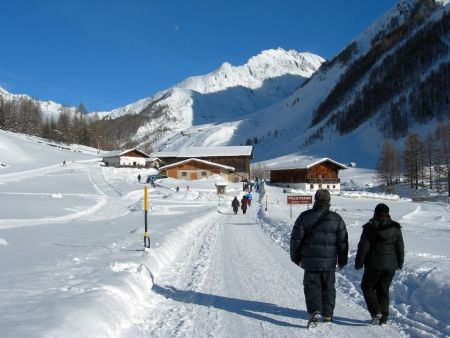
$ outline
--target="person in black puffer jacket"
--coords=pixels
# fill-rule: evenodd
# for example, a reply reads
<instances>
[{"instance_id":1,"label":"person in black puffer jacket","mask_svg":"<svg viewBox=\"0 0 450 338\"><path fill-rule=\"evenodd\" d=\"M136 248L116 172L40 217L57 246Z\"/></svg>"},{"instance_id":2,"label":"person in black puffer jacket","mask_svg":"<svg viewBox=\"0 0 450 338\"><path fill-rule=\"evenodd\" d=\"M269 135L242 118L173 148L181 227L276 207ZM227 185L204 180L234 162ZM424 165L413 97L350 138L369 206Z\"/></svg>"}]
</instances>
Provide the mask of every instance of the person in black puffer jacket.
<instances>
[{"instance_id":1,"label":"person in black puffer jacket","mask_svg":"<svg viewBox=\"0 0 450 338\"><path fill-rule=\"evenodd\" d=\"M315 202L313 208L302 213L295 222L290 239L290 255L292 262L300 266L305 270L303 284L307 310L311 316L311 320L317 321L321 314L325 321L331 321L335 305L336 292L335 287L335 274L336 264L341 269L347 264L348 248L348 236L345 223L339 214L329 211L330 203L330 194L328 190L320 189L315 193Z\"/></svg>"},{"instance_id":2,"label":"person in black puffer jacket","mask_svg":"<svg viewBox=\"0 0 450 338\"><path fill-rule=\"evenodd\" d=\"M372 317L372 324L383 324L387 322L389 313L389 288L395 274L395 270L402 270L404 259L404 244L400 224L392 220L389 214L389 207L384 204L378 204L375 209L373 218L369 222L364 225L355 260L355 269L359 271L364 265L365 269L363 276L361 286L368 309Z\"/></svg>"}]
</instances>

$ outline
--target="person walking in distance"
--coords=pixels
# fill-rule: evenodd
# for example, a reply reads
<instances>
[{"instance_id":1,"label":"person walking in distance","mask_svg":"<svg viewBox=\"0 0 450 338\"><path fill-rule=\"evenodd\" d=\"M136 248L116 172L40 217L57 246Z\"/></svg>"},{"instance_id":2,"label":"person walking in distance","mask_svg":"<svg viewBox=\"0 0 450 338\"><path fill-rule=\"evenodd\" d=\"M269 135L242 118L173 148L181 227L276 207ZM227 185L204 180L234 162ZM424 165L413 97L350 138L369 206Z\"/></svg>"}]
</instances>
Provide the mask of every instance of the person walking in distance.
<instances>
[{"instance_id":1,"label":"person walking in distance","mask_svg":"<svg viewBox=\"0 0 450 338\"><path fill-rule=\"evenodd\" d=\"M373 218L369 222L364 225L355 260L355 269L359 271L364 265L365 269L362 279L361 287L368 310L372 318L371 323L375 325L379 325L387 323L389 314L389 289L396 270L402 269L404 261L404 244L400 224L392 220L389 213L389 207L382 203L375 207Z\"/></svg>"},{"instance_id":2,"label":"person walking in distance","mask_svg":"<svg viewBox=\"0 0 450 338\"><path fill-rule=\"evenodd\" d=\"M248 201L246 197L244 196L241 200L241 208L243 212L243 214L246 214L248 203Z\"/></svg>"},{"instance_id":3,"label":"person walking in distance","mask_svg":"<svg viewBox=\"0 0 450 338\"><path fill-rule=\"evenodd\" d=\"M237 215L238 209L239 211L240 204L236 196L235 196L232 202L232 207L235 215L236 213Z\"/></svg>"},{"instance_id":4,"label":"person walking in distance","mask_svg":"<svg viewBox=\"0 0 450 338\"><path fill-rule=\"evenodd\" d=\"M319 189L315 194L315 201L312 209L302 212L295 222L290 239L290 259L297 265L304 269L304 275L303 284L307 310L310 316L307 327L316 327L322 316L323 322L331 322L335 306L336 293L335 286L335 274L336 264L340 270L347 264L348 254L348 236L345 223L340 215L329 210L331 197L327 189Z\"/></svg>"},{"instance_id":5,"label":"person walking in distance","mask_svg":"<svg viewBox=\"0 0 450 338\"><path fill-rule=\"evenodd\" d=\"M251 206L252 199L252 195L251 192L248 192L245 196L246 199L249 207Z\"/></svg>"},{"instance_id":6,"label":"person walking in distance","mask_svg":"<svg viewBox=\"0 0 450 338\"><path fill-rule=\"evenodd\" d=\"M141 176L142 175L138 174L137 179L138 179L138 183L142 182L141 181Z\"/></svg>"}]
</instances>

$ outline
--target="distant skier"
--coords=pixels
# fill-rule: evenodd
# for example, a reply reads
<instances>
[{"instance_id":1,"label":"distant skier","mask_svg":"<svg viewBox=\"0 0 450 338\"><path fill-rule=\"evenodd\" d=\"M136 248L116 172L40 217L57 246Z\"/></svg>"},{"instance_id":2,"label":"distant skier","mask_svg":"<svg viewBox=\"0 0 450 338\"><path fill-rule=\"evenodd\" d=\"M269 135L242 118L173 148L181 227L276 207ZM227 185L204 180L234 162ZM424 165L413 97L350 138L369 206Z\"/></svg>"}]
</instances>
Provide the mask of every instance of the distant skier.
<instances>
[{"instance_id":1,"label":"distant skier","mask_svg":"<svg viewBox=\"0 0 450 338\"><path fill-rule=\"evenodd\" d=\"M361 286L368 309L372 317L372 324L379 325L387 323L389 314L389 288L396 271L402 269L404 260L404 244L400 224L392 220L389 213L389 207L381 203L375 207L373 218L364 225L355 260L355 269L358 270L365 266Z\"/></svg>"},{"instance_id":2,"label":"distant skier","mask_svg":"<svg viewBox=\"0 0 450 338\"><path fill-rule=\"evenodd\" d=\"M237 214L238 210L239 210L240 204L236 196L235 196L232 202L232 207L235 214Z\"/></svg>"},{"instance_id":3,"label":"distant skier","mask_svg":"<svg viewBox=\"0 0 450 338\"><path fill-rule=\"evenodd\" d=\"M66 161L64 159L63 164L63 166L66 166Z\"/></svg>"},{"instance_id":4,"label":"distant skier","mask_svg":"<svg viewBox=\"0 0 450 338\"><path fill-rule=\"evenodd\" d=\"M335 286L335 274L336 264L341 269L347 264L348 246L348 236L345 223L339 214L330 211L330 193L324 189L318 189L315 195L315 202L313 208L302 212L295 222L290 239L290 258L296 265L300 265L305 271L303 281L305 298L307 310L310 315L308 327L315 327L322 316L323 322L331 322L335 306L336 293Z\"/></svg>"},{"instance_id":5,"label":"distant skier","mask_svg":"<svg viewBox=\"0 0 450 338\"><path fill-rule=\"evenodd\" d=\"M138 183L142 182L141 181L141 176L139 173L137 177L138 179Z\"/></svg>"},{"instance_id":6,"label":"distant skier","mask_svg":"<svg viewBox=\"0 0 450 338\"><path fill-rule=\"evenodd\" d=\"M246 196L244 196L241 201L241 208L243 212L243 214L246 214L247 209L248 201L245 197Z\"/></svg>"},{"instance_id":7,"label":"distant skier","mask_svg":"<svg viewBox=\"0 0 450 338\"><path fill-rule=\"evenodd\" d=\"M190 189L189 184L186 189L186 190L188 193Z\"/></svg>"},{"instance_id":8,"label":"distant skier","mask_svg":"<svg viewBox=\"0 0 450 338\"><path fill-rule=\"evenodd\" d=\"M176 190L175 188L176 192L179 192L180 189L179 186L176 186Z\"/></svg>"}]
</instances>

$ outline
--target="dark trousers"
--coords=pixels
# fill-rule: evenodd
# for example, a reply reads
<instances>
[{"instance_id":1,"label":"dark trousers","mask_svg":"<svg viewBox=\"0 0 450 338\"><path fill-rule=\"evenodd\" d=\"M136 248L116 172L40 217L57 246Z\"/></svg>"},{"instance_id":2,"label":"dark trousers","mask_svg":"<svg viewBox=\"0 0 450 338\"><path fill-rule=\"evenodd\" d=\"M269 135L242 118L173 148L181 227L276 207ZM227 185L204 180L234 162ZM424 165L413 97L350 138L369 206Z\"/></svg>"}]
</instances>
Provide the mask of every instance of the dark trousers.
<instances>
[{"instance_id":1,"label":"dark trousers","mask_svg":"<svg viewBox=\"0 0 450 338\"><path fill-rule=\"evenodd\" d=\"M387 318L389 314L389 288L395 274L395 270L366 270L364 272L361 285L367 307L372 317L379 313L383 314L383 317Z\"/></svg>"},{"instance_id":2,"label":"dark trousers","mask_svg":"<svg viewBox=\"0 0 450 338\"><path fill-rule=\"evenodd\" d=\"M304 278L303 282L306 305L308 313L312 314L315 312L320 312L325 317L331 317L334 311L336 295L335 284L335 271L304 271Z\"/></svg>"}]
</instances>

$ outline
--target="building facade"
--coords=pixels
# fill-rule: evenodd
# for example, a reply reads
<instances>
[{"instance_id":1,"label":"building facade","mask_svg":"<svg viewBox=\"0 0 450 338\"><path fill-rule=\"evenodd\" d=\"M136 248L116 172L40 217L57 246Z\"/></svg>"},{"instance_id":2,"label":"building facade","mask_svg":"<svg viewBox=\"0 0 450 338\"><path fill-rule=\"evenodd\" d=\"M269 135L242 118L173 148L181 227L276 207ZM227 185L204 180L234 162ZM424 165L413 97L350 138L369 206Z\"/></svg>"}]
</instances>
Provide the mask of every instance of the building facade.
<instances>
[{"instance_id":1,"label":"building facade","mask_svg":"<svg viewBox=\"0 0 450 338\"><path fill-rule=\"evenodd\" d=\"M135 148L133 149L129 149L124 151L110 152L106 154L102 159L106 166L123 167L145 167L147 163L147 159L149 158L149 155Z\"/></svg>"},{"instance_id":2,"label":"building facade","mask_svg":"<svg viewBox=\"0 0 450 338\"><path fill-rule=\"evenodd\" d=\"M161 167L160 171L168 177L176 179L185 180L196 180L209 177L213 175L220 175L228 180L232 179L234 171L233 167L221 165L216 163L194 158L181 161Z\"/></svg>"},{"instance_id":3,"label":"building facade","mask_svg":"<svg viewBox=\"0 0 450 338\"><path fill-rule=\"evenodd\" d=\"M250 146L224 146L222 147L197 147L185 148L175 152L156 152L151 154L152 157L156 157L162 160L166 166L168 165L192 158L200 159L206 161L234 168L234 172L230 175L229 180L233 182L238 182L244 180L248 180L250 175L250 162L253 157L253 148Z\"/></svg>"},{"instance_id":4,"label":"building facade","mask_svg":"<svg viewBox=\"0 0 450 338\"><path fill-rule=\"evenodd\" d=\"M311 159L307 158L302 160L270 168L270 182L275 185L280 186L300 189L306 191L310 190L325 189L332 191L340 191L340 180L338 176L340 170L348 168L346 166L333 160L328 158L316 159Z\"/></svg>"}]
</instances>

